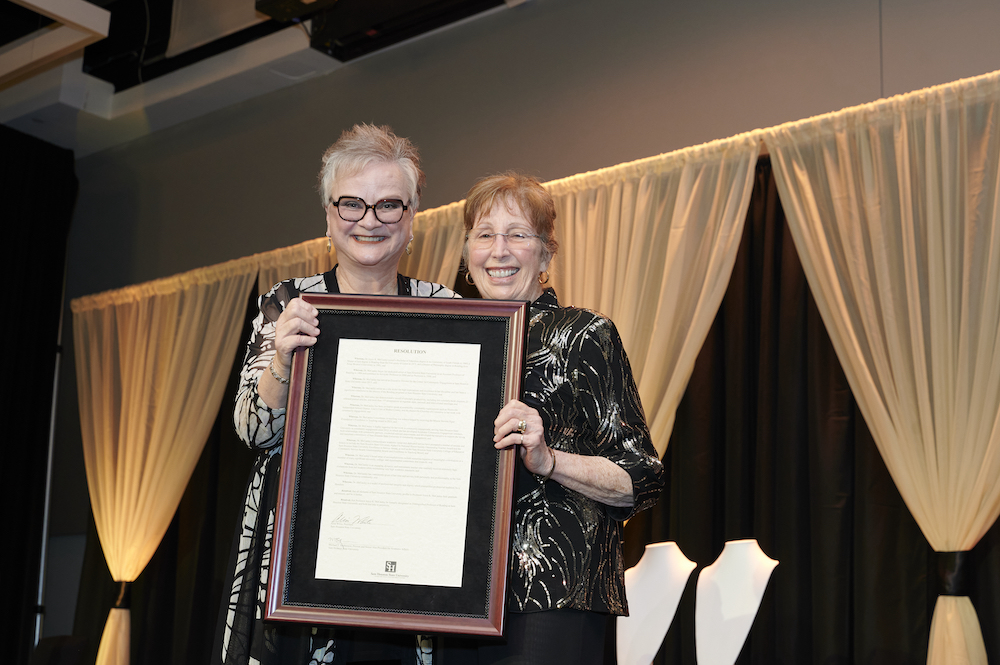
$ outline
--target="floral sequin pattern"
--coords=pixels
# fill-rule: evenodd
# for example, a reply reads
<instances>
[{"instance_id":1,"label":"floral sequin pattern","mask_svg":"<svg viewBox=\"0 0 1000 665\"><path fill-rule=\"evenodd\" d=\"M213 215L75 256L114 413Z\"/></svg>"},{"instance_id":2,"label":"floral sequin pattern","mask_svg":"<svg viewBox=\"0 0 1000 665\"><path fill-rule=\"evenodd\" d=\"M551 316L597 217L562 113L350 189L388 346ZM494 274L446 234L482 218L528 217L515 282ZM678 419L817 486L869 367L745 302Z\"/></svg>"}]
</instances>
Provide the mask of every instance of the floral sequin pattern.
<instances>
[{"instance_id":1,"label":"floral sequin pattern","mask_svg":"<svg viewBox=\"0 0 1000 665\"><path fill-rule=\"evenodd\" d=\"M627 471L632 479L635 504L630 508L612 508L519 467L513 529L513 548L509 604L513 610L526 612L570 608L627 615L621 548L621 521L654 504L664 483L663 468L650 439L635 382L617 330L609 319L589 310L560 306L551 288L531 305L523 402L540 411L549 447L572 453L606 457Z\"/></svg>"}]
</instances>

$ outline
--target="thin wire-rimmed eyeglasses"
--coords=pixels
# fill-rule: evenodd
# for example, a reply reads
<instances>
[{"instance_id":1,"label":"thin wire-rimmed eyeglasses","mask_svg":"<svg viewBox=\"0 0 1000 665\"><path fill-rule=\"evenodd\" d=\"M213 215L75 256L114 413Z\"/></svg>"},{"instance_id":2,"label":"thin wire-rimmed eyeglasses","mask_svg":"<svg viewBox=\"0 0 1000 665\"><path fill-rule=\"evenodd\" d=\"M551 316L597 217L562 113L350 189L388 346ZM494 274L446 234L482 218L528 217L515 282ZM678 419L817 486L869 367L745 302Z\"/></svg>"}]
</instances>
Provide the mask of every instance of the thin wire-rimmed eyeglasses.
<instances>
[{"instance_id":1,"label":"thin wire-rimmed eyeglasses","mask_svg":"<svg viewBox=\"0 0 1000 665\"><path fill-rule=\"evenodd\" d=\"M541 238L540 235L517 231L508 233L494 233L482 231L467 234L466 238L474 248L483 249L492 247L496 237L499 236L504 237L509 247L517 248L527 246L533 238Z\"/></svg>"},{"instance_id":2,"label":"thin wire-rimmed eyeglasses","mask_svg":"<svg viewBox=\"0 0 1000 665\"><path fill-rule=\"evenodd\" d=\"M363 199L357 197L343 196L335 201L330 200L330 204L336 207L339 215L344 221L353 222L361 221L368 209L372 209L376 219L383 224L393 224L399 222L402 218L403 214L409 207L399 199L382 199L369 206Z\"/></svg>"}]
</instances>

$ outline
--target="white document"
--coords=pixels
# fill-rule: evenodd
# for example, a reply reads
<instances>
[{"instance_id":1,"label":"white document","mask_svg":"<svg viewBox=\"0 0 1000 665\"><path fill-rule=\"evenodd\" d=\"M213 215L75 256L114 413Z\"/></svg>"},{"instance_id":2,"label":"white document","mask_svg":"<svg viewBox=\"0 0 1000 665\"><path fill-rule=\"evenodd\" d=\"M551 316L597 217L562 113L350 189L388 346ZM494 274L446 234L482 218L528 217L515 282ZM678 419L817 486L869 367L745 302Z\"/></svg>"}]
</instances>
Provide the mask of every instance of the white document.
<instances>
[{"instance_id":1,"label":"white document","mask_svg":"<svg viewBox=\"0 0 1000 665\"><path fill-rule=\"evenodd\" d=\"M460 587L462 580L474 424L479 372L480 344L341 339L339 345L315 577L321 579Z\"/></svg>"}]
</instances>

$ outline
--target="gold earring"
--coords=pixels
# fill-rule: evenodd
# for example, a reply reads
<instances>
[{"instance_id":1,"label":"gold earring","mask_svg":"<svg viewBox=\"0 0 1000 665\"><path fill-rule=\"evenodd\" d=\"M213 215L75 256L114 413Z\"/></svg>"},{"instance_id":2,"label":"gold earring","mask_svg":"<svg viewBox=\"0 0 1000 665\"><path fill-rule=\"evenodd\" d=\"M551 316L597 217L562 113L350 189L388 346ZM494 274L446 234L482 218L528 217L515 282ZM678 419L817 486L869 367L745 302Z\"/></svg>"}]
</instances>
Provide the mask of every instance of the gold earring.
<instances>
[{"instance_id":1,"label":"gold earring","mask_svg":"<svg viewBox=\"0 0 1000 665\"><path fill-rule=\"evenodd\" d=\"M465 272L465 280L469 286L474 286L474 283L469 272Z\"/></svg>"},{"instance_id":2,"label":"gold earring","mask_svg":"<svg viewBox=\"0 0 1000 665\"><path fill-rule=\"evenodd\" d=\"M405 248L405 252L408 256L412 254L412 243L414 238L415 237L411 236L407 245Z\"/></svg>"},{"instance_id":3,"label":"gold earring","mask_svg":"<svg viewBox=\"0 0 1000 665\"><path fill-rule=\"evenodd\" d=\"M538 280L539 284L543 285L548 283L549 281L549 275L547 271L544 271L539 274ZM544 274L544 280L542 277Z\"/></svg>"},{"instance_id":4,"label":"gold earring","mask_svg":"<svg viewBox=\"0 0 1000 665\"><path fill-rule=\"evenodd\" d=\"M331 254L332 248L332 240L328 236L327 241L327 252Z\"/></svg>"}]
</instances>

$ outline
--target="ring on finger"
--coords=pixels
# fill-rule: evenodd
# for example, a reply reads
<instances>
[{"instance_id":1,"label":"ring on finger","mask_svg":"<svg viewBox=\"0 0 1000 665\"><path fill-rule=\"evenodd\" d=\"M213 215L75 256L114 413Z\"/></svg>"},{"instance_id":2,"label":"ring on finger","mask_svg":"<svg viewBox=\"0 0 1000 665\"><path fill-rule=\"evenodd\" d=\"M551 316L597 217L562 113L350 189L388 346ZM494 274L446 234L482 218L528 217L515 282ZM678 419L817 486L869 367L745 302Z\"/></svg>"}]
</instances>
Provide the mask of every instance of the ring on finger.
<instances>
[{"instance_id":1,"label":"ring on finger","mask_svg":"<svg viewBox=\"0 0 1000 665\"><path fill-rule=\"evenodd\" d=\"M516 430L517 431L523 435L526 431L526 427L527 427L526 421L522 419L523 420L519 420Z\"/></svg>"}]
</instances>

